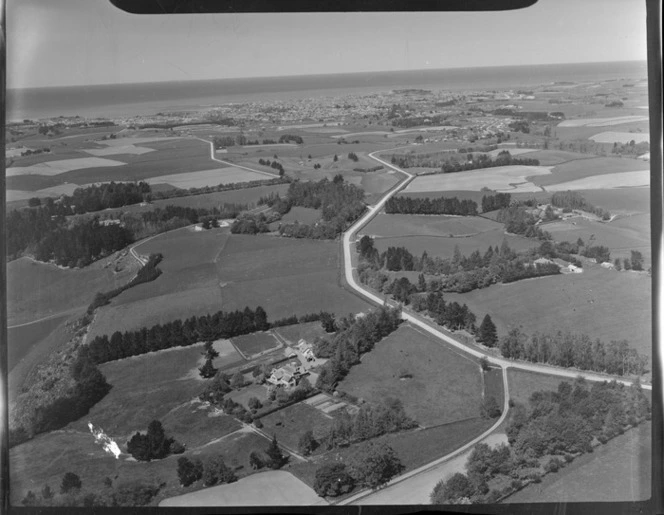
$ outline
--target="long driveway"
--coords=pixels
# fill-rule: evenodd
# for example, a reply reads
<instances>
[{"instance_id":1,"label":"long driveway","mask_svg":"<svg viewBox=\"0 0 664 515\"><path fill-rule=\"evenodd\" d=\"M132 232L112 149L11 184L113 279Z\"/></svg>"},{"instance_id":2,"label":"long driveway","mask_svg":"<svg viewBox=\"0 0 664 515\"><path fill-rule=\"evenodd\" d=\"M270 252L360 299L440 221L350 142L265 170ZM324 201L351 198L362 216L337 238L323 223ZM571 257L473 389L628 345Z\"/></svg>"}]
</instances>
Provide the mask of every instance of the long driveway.
<instances>
[{"instance_id":1,"label":"long driveway","mask_svg":"<svg viewBox=\"0 0 664 515\"><path fill-rule=\"evenodd\" d=\"M507 378L507 369L512 368L567 378L583 377L590 381L599 381L614 380L630 386L632 381L610 376L529 363L519 362L497 357L468 346L439 330L434 323L404 308L402 312L402 318L448 344L478 358L485 357L490 363L502 367L504 388L504 405L501 417L489 430L455 451L426 465L395 478L377 492L364 490L338 504L423 504L428 502L428 497L423 496L427 488L429 493L438 480L464 464L470 447L482 441L490 441L489 437L507 416L509 398ZM405 175L406 180L394 187L378 202L373 206L354 224L343 234L344 260L344 270L347 284L359 294L380 305L396 305L364 288L356 279L356 273L353 264L353 248L357 233L377 215L389 199L407 186L416 177L376 156L382 150L368 154L371 158L388 167ZM644 383L643 389L651 390L652 386Z\"/></svg>"}]
</instances>

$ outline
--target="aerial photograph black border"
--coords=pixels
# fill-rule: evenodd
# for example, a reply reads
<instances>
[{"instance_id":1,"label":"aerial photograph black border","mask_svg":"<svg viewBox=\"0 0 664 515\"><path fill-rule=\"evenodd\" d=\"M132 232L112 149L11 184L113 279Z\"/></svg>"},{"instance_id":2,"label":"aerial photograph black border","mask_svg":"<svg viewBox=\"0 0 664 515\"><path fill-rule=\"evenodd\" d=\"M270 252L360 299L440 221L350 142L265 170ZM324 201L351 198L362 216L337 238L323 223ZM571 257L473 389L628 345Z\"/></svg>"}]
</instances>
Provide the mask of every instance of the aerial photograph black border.
<instances>
[{"instance_id":1,"label":"aerial photograph black border","mask_svg":"<svg viewBox=\"0 0 664 515\"><path fill-rule=\"evenodd\" d=\"M354 513L399 514L436 511L456 513L530 513L534 514L557 513L571 514L642 513L664 513L663 434L664 427L662 377L664 358L661 346L662 286L662 208L663 200L662 177L662 82L661 1L635 0L645 2L647 7L647 34L651 157L650 161L651 183L652 307L653 366L652 421L652 497L649 501L610 503L570 503L442 506L403 505L399 506L261 507L242 508L236 507L202 508L95 508L94 513L145 513L177 512L197 514L202 513L321 513ZM525 8L535 4L537 0L340 0L277 0L101 0L112 3L115 7L136 15L147 14L177 15L187 13L253 13L362 11L366 12L423 11L497 11ZM30 508L9 506L9 457L7 389L8 388L5 217L6 210L4 158L0 178L0 289L4 297L0 303L0 468L1 513L89 513L85 508ZM6 61L5 1L0 0L0 123L5 127ZM1 145L5 150L5 132L3 129ZM626 9L634 1L625 0Z\"/></svg>"}]
</instances>

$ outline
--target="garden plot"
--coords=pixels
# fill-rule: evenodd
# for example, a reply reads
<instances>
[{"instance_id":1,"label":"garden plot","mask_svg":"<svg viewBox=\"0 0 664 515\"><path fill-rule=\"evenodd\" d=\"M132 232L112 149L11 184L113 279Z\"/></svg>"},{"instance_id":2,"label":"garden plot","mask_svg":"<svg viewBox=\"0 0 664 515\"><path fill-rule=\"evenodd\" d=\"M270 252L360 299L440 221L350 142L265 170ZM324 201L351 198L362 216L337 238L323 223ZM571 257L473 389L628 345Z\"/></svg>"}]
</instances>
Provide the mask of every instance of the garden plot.
<instances>
[{"instance_id":1,"label":"garden plot","mask_svg":"<svg viewBox=\"0 0 664 515\"><path fill-rule=\"evenodd\" d=\"M648 170L640 171L626 172L593 176L552 185L546 185L546 191L553 192L557 191L578 190L606 189L644 187L649 187L650 183L650 173Z\"/></svg>"},{"instance_id":2,"label":"garden plot","mask_svg":"<svg viewBox=\"0 0 664 515\"><path fill-rule=\"evenodd\" d=\"M590 127L599 127L617 125L625 123L648 121L649 117L647 116L632 115L630 116L626 116L603 118L590 118L566 120L561 122L557 127L581 127L585 126Z\"/></svg>"},{"instance_id":3,"label":"garden plot","mask_svg":"<svg viewBox=\"0 0 664 515\"><path fill-rule=\"evenodd\" d=\"M623 143L628 143L633 140L635 143L648 142L650 141L650 137L649 133L642 133L620 132L606 131L589 137L590 140L600 143L612 143L616 142Z\"/></svg>"},{"instance_id":4,"label":"garden plot","mask_svg":"<svg viewBox=\"0 0 664 515\"><path fill-rule=\"evenodd\" d=\"M11 167L6 170L6 177L25 175L39 175L52 176L76 170L103 167L112 167L125 165L126 163L118 161L96 157L80 158L46 162L24 167Z\"/></svg>"},{"instance_id":5,"label":"garden plot","mask_svg":"<svg viewBox=\"0 0 664 515\"><path fill-rule=\"evenodd\" d=\"M484 186L495 191L515 193L520 192L540 192L540 188L531 182L527 178L534 176L551 174L551 167L512 165L462 172L421 176L411 182L404 192L417 192L463 190L480 191Z\"/></svg>"}]
</instances>

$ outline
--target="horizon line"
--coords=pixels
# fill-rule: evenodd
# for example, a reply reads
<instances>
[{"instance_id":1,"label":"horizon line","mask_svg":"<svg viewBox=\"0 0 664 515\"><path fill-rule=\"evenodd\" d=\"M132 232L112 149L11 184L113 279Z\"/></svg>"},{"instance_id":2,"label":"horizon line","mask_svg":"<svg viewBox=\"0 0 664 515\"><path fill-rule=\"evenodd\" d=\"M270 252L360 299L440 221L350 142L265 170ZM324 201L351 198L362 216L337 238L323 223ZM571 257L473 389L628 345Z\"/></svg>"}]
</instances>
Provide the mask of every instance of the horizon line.
<instances>
[{"instance_id":1,"label":"horizon line","mask_svg":"<svg viewBox=\"0 0 664 515\"><path fill-rule=\"evenodd\" d=\"M409 72L429 72L451 70L494 68L545 66L594 64L621 63L648 63L648 59L636 59L638 60L598 61L568 62L544 63L514 64L491 66L470 66L438 68L406 69L397 69L389 70L340 72L311 74L289 74L274 76L251 76L206 78L185 80L178 79L157 81L101 83L75 84L48 86L37 86L7 87L5 91L64 88L89 87L128 86L173 83L187 83L229 80L264 79L276 79L300 77L314 77L344 75L379 74Z\"/></svg>"}]
</instances>

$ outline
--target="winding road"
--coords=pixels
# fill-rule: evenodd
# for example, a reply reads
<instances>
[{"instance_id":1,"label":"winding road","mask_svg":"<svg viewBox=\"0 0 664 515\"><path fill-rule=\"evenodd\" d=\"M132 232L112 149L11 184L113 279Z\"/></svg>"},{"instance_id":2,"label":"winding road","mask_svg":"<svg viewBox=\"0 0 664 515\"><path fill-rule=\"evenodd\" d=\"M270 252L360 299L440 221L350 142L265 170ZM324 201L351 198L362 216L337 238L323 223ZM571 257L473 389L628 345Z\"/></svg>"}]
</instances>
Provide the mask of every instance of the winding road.
<instances>
[{"instance_id":1,"label":"winding road","mask_svg":"<svg viewBox=\"0 0 664 515\"><path fill-rule=\"evenodd\" d=\"M509 405L509 396L507 372L510 368L574 379L580 376L589 381L600 381L614 380L630 386L632 381L611 376L530 363L519 362L497 357L466 345L439 330L435 324L421 316L402 308L402 318L440 340L477 358L485 358L493 365L501 367L505 394L502 415L494 425L481 435L453 452L417 469L396 477L378 491L364 490L337 504L421 504L429 501L421 498L423 489L435 484L445 473L445 465L453 459L461 459L460 455L470 450L472 446L486 439L500 426L507 416ZM367 155L371 158L389 168L406 175L406 179L394 187L347 230L343 235L344 267L345 278L348 285L360 295L379 305L397 305L367 290L359 283L353 262L354 253L352 246L356 240L357 233L377 215L388 200L412 182L416 176L399 168L376 156L380 152L393 150L395 149L376 151ZM642 389L651 390L652 386L644 383Z\"/></svg>"}]
</instances>

